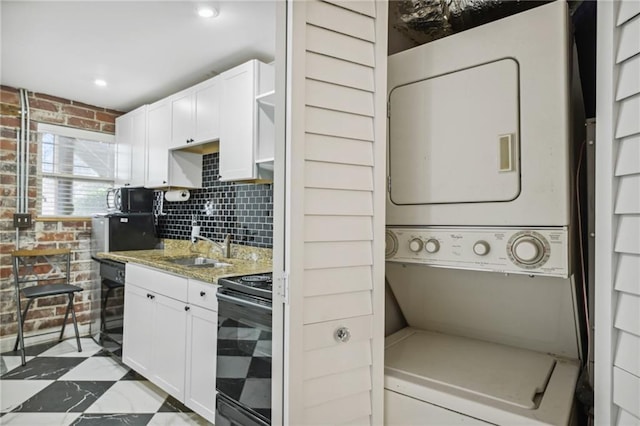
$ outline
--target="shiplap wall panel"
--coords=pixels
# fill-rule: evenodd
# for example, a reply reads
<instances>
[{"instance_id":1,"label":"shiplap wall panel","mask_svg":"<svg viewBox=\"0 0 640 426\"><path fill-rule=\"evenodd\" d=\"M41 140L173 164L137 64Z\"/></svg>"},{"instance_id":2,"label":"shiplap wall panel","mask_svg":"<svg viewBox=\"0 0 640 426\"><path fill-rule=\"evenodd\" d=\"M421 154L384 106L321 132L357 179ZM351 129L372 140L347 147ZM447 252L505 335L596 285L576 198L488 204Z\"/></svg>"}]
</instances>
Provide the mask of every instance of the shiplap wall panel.
<instances>
[{"instance_id":1,"label":"shiplap wall panel","mask_svg":"<svg viewBox=\"0 0 640 426\"><path fill-rule=\"evenodd\" d=\"M345 36L339 33L311 25L307 25L306 39L308 51L344 60L371 67L375 66L374 51L374 47L373 43L357 38Z\"/></svg>"},{"instance_id":2,"label":"shiplap wall panel","mask_svg":"<svg viewBox=\"0 0 640 426\"><path fill-rule=\"evenodd\" d=\"M619 332L616 350L615 360L614 364L618 367L640 378L640 337L626 332Z\"/></svg>"},{"instance_id":3,"label":"shiplap wall panel","mask_svg":"<svg viewBox=\"0 0 640 426\"><path fill-rule=\"evenodd\" d=\"M615 251L619 253L625 253L640 254L640 215L631 215L627 214L625 215L620 215L615 240Z\"/></svg>"},{"instance_id":4,"label":"shiplap wall panel","mask_svg":"<svg viewBox=\"0 0 640 426\"><path fill-rule=\"evenodd\" d=\"M304 386L305 398L305 404L307 407L322 404L337 399L369 391L371 388L371 372L369 367L364 367L339 375L330 375L307 381Z\"/></svg>"},{"instance_id":5,"label":"shiplap wall panel","mask_svg":"<svg viewBox=\"0 0 640 426\"><path fill-rule=\"evenodd\" d=\"M373 190L373 179L371 167L367 166L349 165L326 162L305 161L305 186L309 188L340 189L350 190L369 191Z\"/></svg>"},{"instance_id":6,"label":"shiplap wall panel","mask_svg":"<svg viewBox=\"0 0 640 426\"><path fill-rule=\"evenodd\" d=\"M636 94L640 93L640 54L626 61L620 72L619 81L616 96L616 100L620 100ZM638 4L640 4L639 0Z\"/></svg>"},{"instance_id":7,"label":"shiplap wall panel","mask_svg":"<svg viewBox=\"0 0 640 426\"><path fill-rule=\"evenodd\" d=\"M370 117L333 110L328 110L306 106L307 132L324 135L372 141L373 137L372 119Z\"/></svg>"},{"instance_id":8,"label":"shiplap wall panel","mask_svg":"<svg viewBox=\"0 0 640 426\"><path fill-rule=\"evenodd\" d=\"M640 378L629 373L619 368L614 367L613 372L615 386L613 390L613 402L620 407L631 414L636 417L640 417Z\"/></svg>"},{"instance_id":9,"label":"shiplap wall panel","mask_svg":"<svg viewBox=\"0 0 640 426\"><path fill-rule=\"evenodd\" d=\"M619 107L618 120L616 128L616 138L618 139L640 133L640 94L626 99L619 102Z\"/></svg>"},{"instance_id":10,"label":"shiplap wall panel","mask_svg":"<svg viewBox=\"0 0 640 426\"><path fill-rule=\"evenodd\" d=\"M335 137L323 135L307 134L305 140L305 153L308 160L332 162L339 164L348 164L373 166L373 144L369 141L365 141Z\"/></svg>"},{"instance_id":11,"label":"shiplap wall panel","mask_svg":"<svg viewBox=\"0 0 640 426\"><path fill-rule=\"evenodd\" d=\"M637 173L640 174L640 135L623 139L619 144L619 154L617 160L615 171L615 176L620 176Z\"/></svg>"},{"instance_id":12,"label":"shiplap wall panel","mask_svg":"<svg viewBox=\"0 0 640 426\"><path fill-rule=\"evenodd\" d=\"M305 269L316 269L338 267L347 267L367 265L372 265L372 256L371 243L368 241L360 241L350 242L310 242L305 244L305 248L304 265Z\"/></svg>"},{"instance_id":13,"label":"shiplap wall panel","mask_svg":"<svg viewBox=\"0 0 640 426\"><path fill-rule=\"evenodd\" d=\"M355 12L361 14L365 15L371 18L375 18L376 16L375 3L368 1L339 0L338 0L326 0L327 3L330 3L338 6Z\"/></svg>"},{"instance_id":14,"label":"shiplap wall panel","mask_svg":"<svg viewBox=\"0 0 640 426\"><path fill-rule=\"evenodd\" d=\"M352 420L341 424L344 425L348 425L359 426L371 424L371 416L366 416L358 418Z\"/></svg>"},{"instance_id":15,"label":"shiplap wall panel","mask_svg":"<svg viewBox=\"0 0 640 426\"><path fill-rule=\"evenodd\" d=\"M640 195L640 174L633 174L620 177L618 183L618 193L616 194L615 209L615 214L640 214ZM640 235L635 236L640 239Z\"/></svg>"},{"instance_id":16,"label":"shiplap wall panel","mask_svg":"<svg viewBox=\"0 0 640 426\"><path fill-rule=\"evenodd\" d=\"M305 58L308 78L362 90L374 92L374 73L371 67L365 66L331 57L313 53L308 51Z\"/></svg>"},{"instance_id":17,"label":"shiplap wall panel","mask_svg":"<svg viewBox=\"0 0 640 426\"><path fill-rule=\"evenodd\" d=\"M618 261L616 266L615 283L614 288L618 291L634 294L640 297L640 255L636 255L627 253L624 253L619 255Z\"/></svg>"},{"instance_id":18,"label":"shiplap wall panel","mask_svg":"<svg viewBox=\"0 0 640 426\"><path fill-rule=\"evenodd\" d=\"M640 16L635 17L621 26L619 45L616 59L618 64L620 63L639 53L640 53Z\"/></svg>"},{"instance_id":19,"label":"shiplap wall panel","mask_svg":"<svg viewBox=\"0 0 640 426\"><path fill-rule=\"evenodd\" d=\"M307 297L330 294L368 290L372 290L371 275L371 268L367 265L348 268L331 268L308 270L306 273L306 279L304 291L304 295Z\"/></svg>"},{"instance_id":20,"label":"shiplap wall panel","mask_svg":"<svg viewBox=\"0 0 640 426\"><path fill-rule=\"evenodd\" d=\"M367 17L346 9L341 8L337 8L328 3L322 2L318 0L314 0L308 2L307 9L307 17L310 24L371 42L375 42L375 32L374 21Z\"/></svg>"},{"instance_id":21,"label":"shiplap wall panel","mask_svg":"<svg viewBox=\"0 0 640 426\"><path fill-rule=\"evenodd\" d=\"M628 412L623 410L621 410L616 421L616 426L640 426L640 418L633 416Z\"/></svg>"},{"instance_id":22,"label":"shiplap wall panel","mask_svg":"<svg viewBox=\"0 0 640 426\"><path fill-rule=\"evenodd\" d=\"M640 336L640 297L622 292L618 294L618 300L616 314L614 321L614 325L617 329Z\"/></svg>"},{"instance_id":23,"label":"shiplap wall panel","mask_svg":"<svg viewBox=\"0 0 640 426\"><path fill-rule=\"evenodd\" d=\"M350 341L355 342L355 341L370 340L373 336L372 323L372 319L370 315L338 320L306 325L304 326L305 334L304 346L305 350L310 350L342 345L343 343L336 340L334 334L337 329L341 327L347 327L351 333Z\"/></svg>"},{"instance_id":24,"label":"shiplap wall panel","mask_svg":"<svg viewBox=\"0 0 640 426\"><path fill-rule=\"evenodd\" d=\"M323 425L324 426L332 424L342 424L355 419L362 417L362 413L371 412L371 396L369 391L332 401L305 409L305 420L307 424Z\"/></svg>"},{"instance_id":25,"label":"shiplap wall panel","mask_svg":"<svg viewBox=\"0 0 640 426\"><path fill-rule=\"evenodd\" d=\"M621 0L620 3L618 13L618 17L616 25L619 26L628 21L634 17L640 14L640 1L636 0Z\"/></svg>"},{"instance_id":26,"label":"shiplap wall panel","mask_svg":"<svg viewBox=\"0 0 640 426\"><path fill-rule=\"evenodd\" d=\"M305 229L305 241L309 242L330 241L360 241L373 239L373 230L371 217L363 216L307 216L306 219L308 225Z\"/></svg>"},{"instance_id":27,"label":"shiplap wall panel","mask_svg":"<svg viewBox=\"0 0 640 426\"><path fill-rule=\"evenodd\" d=\"M370 291L360 291L362 292L344 293L311 297L305 299L304 324L311 324L372 314L372 303Z\"/></svg>"},{"instance_id":28,"label":"shiplap wall panel","mask_svg":"<svg viewBox=\"0 0 640 426\"><path fill-rule=\"evenodd\" d=\"M373 212L373 204L372 193L368 191L333 190L308 188L305 192L305 213L309 215L348 215L371 216Z\"/></svg>"},{"instance_id":29,"label":"shiplap wall panel","mask_svg":"<svg viewBox=\"0 0 640 426\"><path fill-rule=\"evenodd\" d=\"M310 368L304 368L305 380L335 374L347 372L371 365L371 346L369 341L356 341L341 345L309 351L305 352L305 357L304 364Z\"/></svg>"},{"instance_id":30,"label":"shiplap wall panel","mask_svg":"<svg viewBox=\"0 0 640 426\"><path fill-rule=\"evenodd\" d=\"M307 105L357 114L374 117L373 98L373 93L359 89L355 89L316 80L307 80L306 95Z\"/></svg>"}]
</instances>

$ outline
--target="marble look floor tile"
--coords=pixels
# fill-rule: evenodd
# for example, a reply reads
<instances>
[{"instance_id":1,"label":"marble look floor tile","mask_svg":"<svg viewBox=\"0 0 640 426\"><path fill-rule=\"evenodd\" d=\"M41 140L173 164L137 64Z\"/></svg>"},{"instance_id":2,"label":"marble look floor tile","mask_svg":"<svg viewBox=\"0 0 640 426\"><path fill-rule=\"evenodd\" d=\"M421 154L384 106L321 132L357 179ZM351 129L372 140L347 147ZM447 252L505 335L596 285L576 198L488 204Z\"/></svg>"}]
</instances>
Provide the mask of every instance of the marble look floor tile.
<instances>
[{"instance_id":1,"label":"marble look floor tile","mask_svg":"<svg viewBox=\"0 0 640 426\"><path fill-rule=\"evenodd\" d=\"M42 380L35 381L15 380L0 380L0 412L6 412L11 411L30 398L51 384L54 381Z\"/></svg>"},{"instance_id":2,"label":"marble look floor tile","mask_svg":"<svg viewBox=\"0 0 640 426\"><path fill-rule=\"evenodd\" d=\"M47 342L33 345L25 346L25 356L38 356L43 352L58 344L60 342L55 341ZM20 356L20 350L16 351L8 351L1 354L6 355ZM28 345L28 338L25 338L26 345Z\"/></svg>"},{"instance_id":3,"label":"marble look floor tile","mask_svg":"<svg viewBox=\"0 0 640 426\"><path fill-rule=\"evenodd\" d=\"M81 344L82 352L78 352L78 350L75 338L61 342L40 354L39 356L50 357L90 357L103 349L90 338L81 338Z\"/></svg>"},{"instance_id":4,"label":"marble look floor tile","mask_svg":"<svg viewBox=\"0 0 640 426\"><path fill-rule=\"evenodd\" d=\"M3 375L21 365L21 356L6 356L2 355L4 356L0 356L0 375ZM32 356L26 356L25 358L27 362L35 357Z\"/></svg>"},{"instance_id":5,"label":"marble look floor tile","mask_svg":"<svg viewBox=\"0 0 640 426\"><path fill-rule=\"evenodd\" d=\"M33 396L19 406L15 411L22 412L83 412L104 394L115 383L110 381L55 381L44 389Z\"/></svg>"},{"instance_id":6,"label":"marble look floor tile","mask_svg":"<svg viewBox=\"0 0 640 426\"><path fill-rule=\"evenodd\" d=\"M156 411L161 412L181 412L188 413L193 411L187 407L182 403L170 395L166 399L162 406Z\"/></svg>"},{"instance_id":7,"label":"marble look floor tile","mask_svg":"<svg viewBox=\"0 0 640 426\"><path fill-rule=\"evenodd\" d=\"M9 425L34 426L38 425L49 426L67 426L73 424L74 420L80 416L80 413L8 413L0 419L0 424L5 425Z\"/></svg>"},{"instance_id":8,"label":"marble look floor tile","mask_svg":"<svg viewBox=\"0 0 640 426\"><path fill-rule=\"evenodd\" d=\"M165 426L184 425L213 426L213 423L211 423L194 413L156 413L148 424L150 426Z\"/></svg>"},{"instance_id":9,"label":"marble look floor tile","mask_svg":"<svg viewBox=\"0 0 640 426\"><path fill-rule=\"evenodd\" d=\"M144 414L102 414L98 413L92 414L84 413L71 424L73 426L115 426L119 425L134 426L143 426L148 424L153 415L152 413ZM179 423L174 423L174 425L179 425Z\"/></svg>"},{"instance_id":10,"label":"marble look floor tile","mask_svg":"<svg viewBox=\"0 0 640 426\"><path fill-rule=\"evenodd\" d=\"M167 393L147 381L134 381L120 381L114 384L106 393L85 411L88 413L156 413L167 397Z\"/></svg>"},{"instance_id":11,"label":"marble look floor tile","mask_svg":"<svg viewBox=\"0 0 640 426\"><path fill-rule=\"evenodd\" d=\"M116 381L121 379L129 370L129 369L110 357L105 357L99 356L87 359L59 378L59 380L71 380L80 381L84 380L105 381Z\"/></svg>"},{"instance_id":12,"label":"marble look floor tile","mask_svg":"<svg viewBox=\"0 0 640 426\"><path fill-rule=\"evenodd\" d=\"M120 380L124 381L135 380L147 380L146 378L138 373L134 370L128 370L130 371L124 375Z\"/></svg>"},{"instance_id":13,"label":"marble look floor tile","mask_svg":"<svg viewBox=\"0 0 640 426\"><path fill-rule=\"evenodd\" d=\"M28 362L23 366L19 366L0 377L2 379L43 380L53 380L57 379L82 362L85 358L48 357L36 357Z\"/></svg>"}]
</instances>

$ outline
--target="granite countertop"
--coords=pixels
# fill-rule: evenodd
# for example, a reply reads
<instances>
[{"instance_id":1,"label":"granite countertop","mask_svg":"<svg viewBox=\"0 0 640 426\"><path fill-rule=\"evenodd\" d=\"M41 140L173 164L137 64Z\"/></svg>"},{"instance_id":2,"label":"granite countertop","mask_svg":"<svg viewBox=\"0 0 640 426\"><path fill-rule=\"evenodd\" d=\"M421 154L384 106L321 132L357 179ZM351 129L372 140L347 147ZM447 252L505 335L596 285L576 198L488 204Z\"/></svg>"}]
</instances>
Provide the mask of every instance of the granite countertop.
<instances>
[{"instance_id":1,"label":"granite countertop","mask_svg":"<svg viewBox=\"0 0 640 426\"><path fill-rule=\"evenodd\" d=\"M106 259L126 263L134 263L151 267L171 273L215 284L219 278L242 275L265 273L272 271L272 250L233 244L231 248L231 258L223 258L219 251L206 241L201 241L192 245L189 241L179 240L164 240L164 248L151 250L120 251L103 253L98 253L95 258ZM231 266L220 267L206 266L186 266L172 263L171 260L180 258L199 256L217 259L218 261L231 264Z\"/></svg>"}]
</instances>

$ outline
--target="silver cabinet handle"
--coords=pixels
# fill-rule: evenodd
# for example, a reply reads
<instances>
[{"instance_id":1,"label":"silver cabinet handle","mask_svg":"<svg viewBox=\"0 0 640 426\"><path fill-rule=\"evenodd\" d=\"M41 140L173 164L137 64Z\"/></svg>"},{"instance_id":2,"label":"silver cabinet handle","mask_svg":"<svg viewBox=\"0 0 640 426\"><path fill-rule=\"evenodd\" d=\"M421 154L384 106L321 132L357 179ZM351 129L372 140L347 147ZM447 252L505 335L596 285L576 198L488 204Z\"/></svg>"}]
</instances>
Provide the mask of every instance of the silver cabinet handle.
<instances>
[{"instance_id":1,"label":"silver cabinet handle","mask_svg":"<svg viewBox=\"0 0 640 426\"><path fill-rule=\"evenodd\" d=\"M334 333L334 337L336 341L343 343L345 343L349 341L351 336L351 334L348 328L344 327L339 327L341 328L336 329Z\"/></svg>"}]
</instances>

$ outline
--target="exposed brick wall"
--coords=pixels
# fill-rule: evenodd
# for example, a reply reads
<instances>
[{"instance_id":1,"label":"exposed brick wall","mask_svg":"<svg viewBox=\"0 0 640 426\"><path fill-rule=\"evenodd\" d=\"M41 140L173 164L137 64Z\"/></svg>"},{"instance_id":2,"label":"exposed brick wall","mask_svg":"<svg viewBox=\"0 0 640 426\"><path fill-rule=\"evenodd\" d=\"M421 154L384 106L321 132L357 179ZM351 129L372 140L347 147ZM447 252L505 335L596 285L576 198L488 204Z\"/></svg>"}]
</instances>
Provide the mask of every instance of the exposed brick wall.
<instances>
[{"instance_id":1,"label":"exposed brick wall","mask_svg":"<svg viewBox=\"0 0 640 426\"><path fill-rule=\"evenodd\" d=\"M38 148L36 131L38 122L53 124L112 134L115 132L115 118L123 113L44 94L29 92L31 123L30 161L28 192L28 210L34 219L33 228L19 231L19 244L21 249L34 248L69 248L74 251L72 262L72 282L86 289L76 297L75 306L81 324L90 322L92 289L97 288L97 267L90 257L90 220L37 221L36 203L38 191L36 175ZM20 123L18 89L0 85L0 337L17 333L15 298L10 252L16 248L16 232L11 220L16 208L16 163L17 133ZM63 298L42 298L33 303L25 325L25 332L61 327L66 304Z\"/></svg>"}]
</instances>

